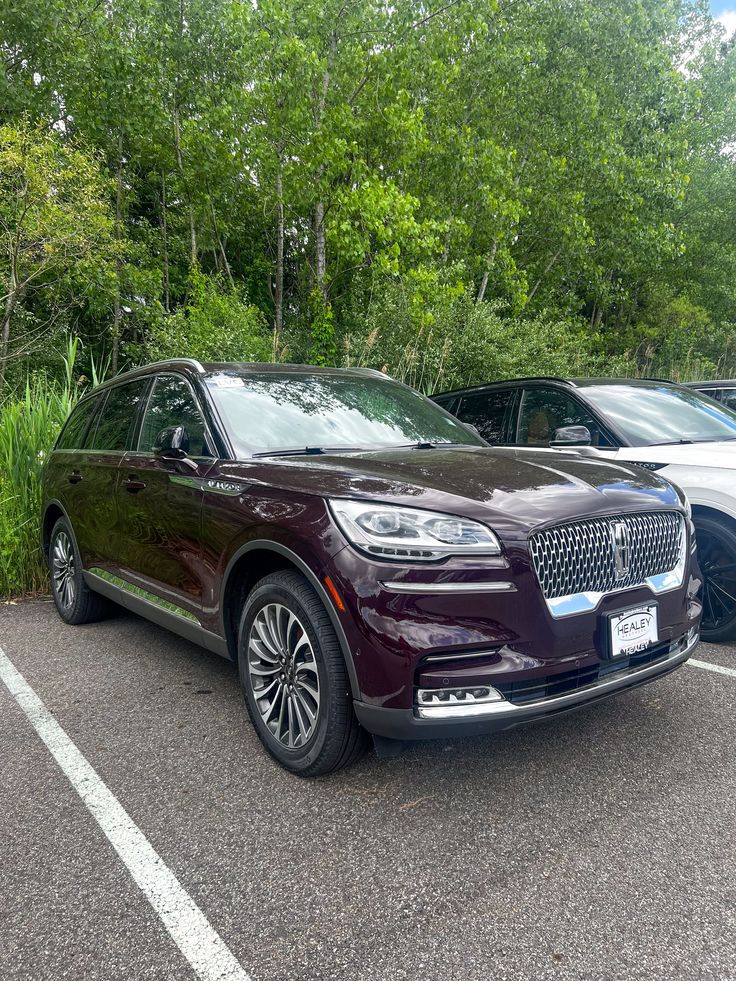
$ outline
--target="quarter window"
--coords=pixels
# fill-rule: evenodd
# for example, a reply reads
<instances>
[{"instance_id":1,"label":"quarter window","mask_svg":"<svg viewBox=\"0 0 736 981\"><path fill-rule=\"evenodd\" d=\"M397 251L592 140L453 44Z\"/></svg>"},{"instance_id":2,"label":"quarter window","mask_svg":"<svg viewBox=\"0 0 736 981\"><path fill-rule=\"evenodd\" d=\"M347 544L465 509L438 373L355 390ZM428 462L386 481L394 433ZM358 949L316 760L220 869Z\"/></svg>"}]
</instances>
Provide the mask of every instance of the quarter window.
<instances>
[{"instance_id":1,"label":"quarter window","mask_svg":"<svg viewBox=\"0 0 736 981\"><path fill-rule=\"evenodd\" d=\"M201 412L190 387L184 379L170 375L157 377L144 417L139 443L139 452L151 453L162 430L176 426L182 426L186 429L189 442L189 453L195 457L209 457L213 455L207 442L205 424Z\"/></svg>"},{"instance_id":2,"label":"quarter window","mask_svg":"<svg viewBox=\"0 0 736 981\"><path fill-rule=\"evenodd\" d=\"M87 441L89 449L109 451L124 451L131 446L140 405L148 386L148 379L142 379L113 387L109 390L93 437Z\"/></svg>"},{"instance_id":3,"label":"quarter window","mask_svg":"<svg viewBox=\"0 0 736 981\"><path fill-rule=\"evenodd\" d=\"M90 423L100 403L100 397L86 399L78 404L72 412L56 443L56 449L68 450L84 448L84 438Z\"/></svg>"},{"instance_id":4,"label":"quarter window","mask_svg":"<svg viewBox=\"0 0 736 981\"><path fill-rule=\"evenodd\" d=\"M519 421L517 442L524 445L537 446L548 446L555 437L555 432L558 428L576 425L587 427L590 432L593 445L600 446L612 446L611 441L601 430L597 422L581 403L563 392L552 389L537 388L526 390L523 396Z\"/></svg>"},{"instance_id":5,"label":"quarter window","mask_svg":"<svg viewBox=\"0 0 736 981\"><path fill-rule=\"evenodd\" d=\"M488 442L497 444L505 441L505 424L509 409L515 393L513 389L502 390L473 394L462 398L457 415L465 422L474 426Z\"/></svg>"}]
</instances>

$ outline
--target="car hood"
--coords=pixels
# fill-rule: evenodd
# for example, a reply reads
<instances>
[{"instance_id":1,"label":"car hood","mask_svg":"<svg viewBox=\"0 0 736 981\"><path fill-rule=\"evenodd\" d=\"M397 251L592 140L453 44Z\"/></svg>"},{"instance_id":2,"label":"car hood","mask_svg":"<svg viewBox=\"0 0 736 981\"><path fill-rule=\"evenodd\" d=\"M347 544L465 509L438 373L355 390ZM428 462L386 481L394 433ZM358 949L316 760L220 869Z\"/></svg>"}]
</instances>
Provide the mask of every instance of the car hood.
<instances>
[{"instance_id":1,"label":"car hood","mask_svg":"<svg viewBox=\"0 0 736 981\"><path fill-rule=\"evenodd\" d=\"M657 463L669 465L701 467L736 470L736 440L685 444L670 444L639 447L626 447L621 449L620 453L627 461Z\"/></svg>"},{"instance_id":2,"label":"car hood","mask_svg":"<svg viewBox=\"0 0 736 981\"><path fill-rule=\"evenodd\" d=\"M222 476L266 483L287 490L329 497L362 498L458 514L492 523L497 532L509 538L525 537L529 531L544 524L595 515L652 508L680 506L679 496L668 481L641 469L566 453L542 454L512 448L454 447L433 449L397 449L369 452L276 458L225 465L221 470Z\"/></svg>"}]
</instances>

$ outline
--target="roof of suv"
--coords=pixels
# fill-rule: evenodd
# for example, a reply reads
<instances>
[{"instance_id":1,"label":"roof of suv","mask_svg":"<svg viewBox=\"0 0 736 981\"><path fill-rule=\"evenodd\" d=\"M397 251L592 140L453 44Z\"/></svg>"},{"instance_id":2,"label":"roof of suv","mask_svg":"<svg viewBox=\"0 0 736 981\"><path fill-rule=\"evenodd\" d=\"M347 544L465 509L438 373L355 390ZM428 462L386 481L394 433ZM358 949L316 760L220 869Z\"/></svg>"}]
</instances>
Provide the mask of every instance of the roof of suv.
<instances>
[{"instance_id":1,"label":"roof of suv","mask_svg":"<svg viewBox=\"0 0 736 981\"><path fill-rule=\"evenodd\" d=\"M732 387L736 387L736 379L719 379L717 380L713 380L690 382L686 383L687 387L692 387L697 389L710 388Z\"/></svg>"},{"instance_id":2,"label":"roof of suv","mask_svg":"<svg viewBox=\"0 0 736 981\"><path fill-rule=\"evenodd\" d=\"M665 379L647 378L602 377L578 378L566 378L558 376L530 376L478 384L473 386L436 393L432 398L437 398L468 393L490 388L528 383L553 383L575 388L581 388L599 385L622 385L646 387L652 383L664 384L676 386L678 384Z\"/></svg>"},{"instance_id":3,"label":"roof of suv","mask_svg":"<svg viewBox=\"0 0 736 981\"><path fill-rule=\"evenodd\" d=\"M248 362L221 362L203 363L197 360L188 358L177 358L155 362L124 372L104 381L93 390L97 392L101 389L126 381L163 371L176 369L205 377L225 372L243 376L256 373L303 374L350 374L362 376L368 375L388 379L388 375L375 369L359 367L343 368L295 364Z\"/></svg>"}]
</instances>

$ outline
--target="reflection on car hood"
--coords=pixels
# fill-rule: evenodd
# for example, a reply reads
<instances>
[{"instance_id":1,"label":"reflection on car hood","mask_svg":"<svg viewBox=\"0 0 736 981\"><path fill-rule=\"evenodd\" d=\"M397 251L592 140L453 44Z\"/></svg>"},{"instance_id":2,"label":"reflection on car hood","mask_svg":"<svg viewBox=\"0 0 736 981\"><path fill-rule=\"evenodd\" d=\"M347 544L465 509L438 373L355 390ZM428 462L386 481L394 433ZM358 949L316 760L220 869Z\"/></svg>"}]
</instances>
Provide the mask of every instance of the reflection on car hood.
<instances>
[{"instance_id":1,"label":"reflection on car hood","mask_svg":"<svg viewBox=\"0 0 736 981\"><path fill-rule=\"evenodd\" d=\"M512 448L456 447L441 449L397 449L368 452L261 460L224 465L221 475L265 483L285 489L335 497L363 498L455 513L493 523L495 529L509 537L525 536L531 528L547 523L603 513L678 506L680 501L671 483L637 467L613 464L594 458L583 458L571 453L538 453Z\"/></svg>"}]
</instances>

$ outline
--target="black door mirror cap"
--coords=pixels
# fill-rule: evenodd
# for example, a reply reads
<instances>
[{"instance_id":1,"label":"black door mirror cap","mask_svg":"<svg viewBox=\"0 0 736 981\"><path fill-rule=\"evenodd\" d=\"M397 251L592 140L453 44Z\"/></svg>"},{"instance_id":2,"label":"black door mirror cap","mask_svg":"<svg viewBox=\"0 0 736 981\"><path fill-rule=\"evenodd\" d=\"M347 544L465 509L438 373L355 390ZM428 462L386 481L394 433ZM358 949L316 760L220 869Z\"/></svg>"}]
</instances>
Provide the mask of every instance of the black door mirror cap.
<instances>
[{"instance_id":1,"label":"black door mirror cap","mask_svg":"<svg viewBox=\"0 0 736 981\"><path fill-rule=\"evenodd\" d=\"M158 434L153 449L154 455L170 459L185 459L189 454L189 440L186 428L180 425L166 428Z\"/></svg>"},{"instance_id":2,"label":"black door mirror cap","mask_svg":"<svg viewBox=\"0 0 736 981\"><path fill-rule=\"evenodd\" d=\"M561 427L555 430L554 439L548 444L552 447L581 446L587 446L591 445L592 441L591 433L587 427L582 425L572 425Z\"/></svg>"}]
</instances>

